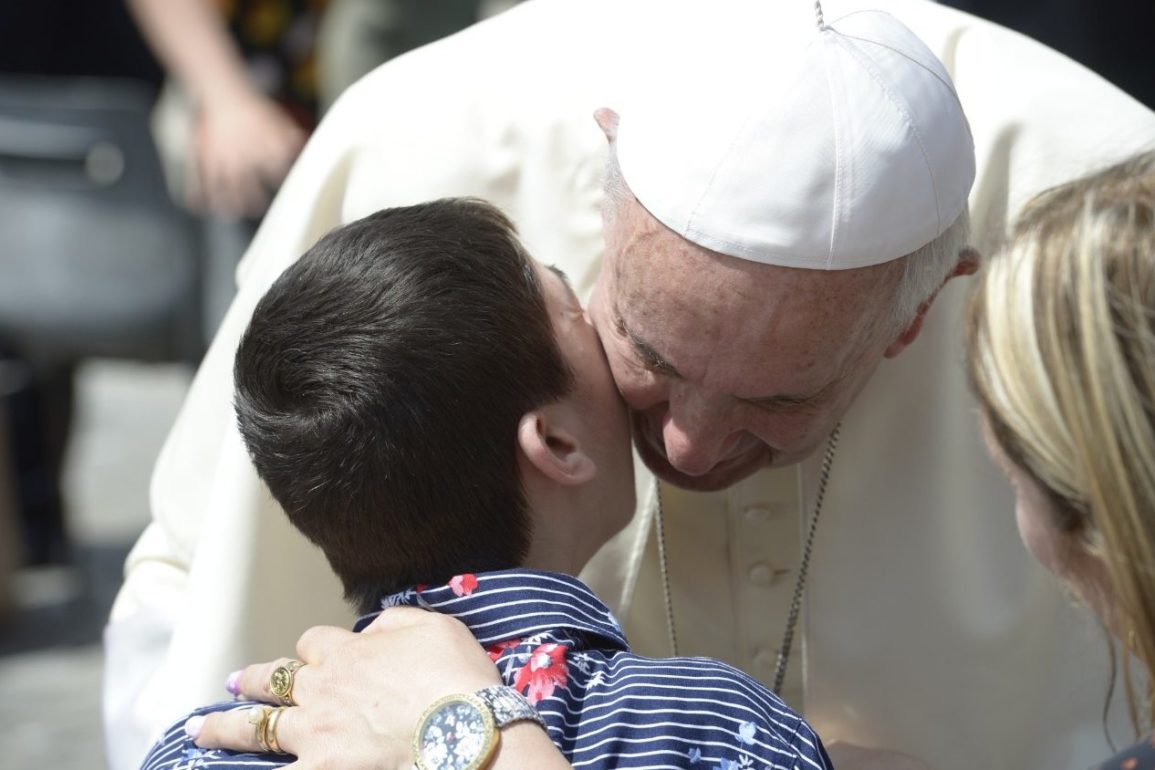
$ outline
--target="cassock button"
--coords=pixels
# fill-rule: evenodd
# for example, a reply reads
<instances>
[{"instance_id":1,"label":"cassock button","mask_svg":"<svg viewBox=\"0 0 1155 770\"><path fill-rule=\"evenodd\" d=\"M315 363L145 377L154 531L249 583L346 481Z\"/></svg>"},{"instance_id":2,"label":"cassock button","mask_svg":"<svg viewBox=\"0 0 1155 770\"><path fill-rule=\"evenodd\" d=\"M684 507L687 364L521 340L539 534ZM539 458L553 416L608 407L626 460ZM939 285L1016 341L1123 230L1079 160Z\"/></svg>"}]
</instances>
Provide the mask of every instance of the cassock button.
<instances>
[{"instance_id":1,"label":"cassock button","mask_svg":"<svg viewBox=\"0 0 1155 770\"><path fill-rule=\"evenodd\" d=\"M759 669L768 671L773 669L776 665L777 661L777 657L775 653L768 648L762 647L757 649L753 657L753 664Z\"/></svg>"},{"instance_id":2,"label":"cassock button","mask_svg":"<svg viewBox=\"0 0 1155 770\"><path fill-rule=\"evenodd\" d=\"M745 509L744 515L746 522L753 525L763 524L769 520L771 516L771 511L768 507L760 506L756 506Z\"/></svg>"},{"instance_id":3,"label":"cassock button","mask_svg":"<svg viewBox=\"0 0 1155 770\"><path fill-rule=\"evenodd\" d=\"M752 566L748 572L748 578L751 584L756 586L765 587L771 585L774 581L776 577L784 571L774 569L769 565L765 563L759 563Z\"/></svg>"}]
</instances>

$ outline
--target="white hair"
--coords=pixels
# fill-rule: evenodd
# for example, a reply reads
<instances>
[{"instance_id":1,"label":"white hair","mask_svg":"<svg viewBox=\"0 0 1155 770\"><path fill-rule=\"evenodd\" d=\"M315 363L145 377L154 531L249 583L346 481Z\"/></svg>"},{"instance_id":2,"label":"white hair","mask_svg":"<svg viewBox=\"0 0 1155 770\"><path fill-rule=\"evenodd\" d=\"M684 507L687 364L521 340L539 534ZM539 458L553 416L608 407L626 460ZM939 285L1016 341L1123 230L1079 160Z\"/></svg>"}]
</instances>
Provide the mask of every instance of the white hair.
<instances>
[{"instance_id":1,"label":"white hair","mask_svg":"<svg viewBox=\"0 0 1155 770\"><path fill-rule=\"evenodd\" d=\"M603 215L607 221L611 220L622 203L630 193L621 171L616 152L616 146L612 143L607 154L603 170L603 201L602 205Z\"/></svg>"},{"instance_id":2,"label":"white hair","mask_svg":"<svg viewBox=\"0 0 1155 770\"><path fill-rule=\"evenodd\" d=\"M970 233L969 209L965 208L943 233L919 249L900 259L903 263L901 276L895 289L891 304L891 311L888 321L892 333L899 334L912 323L923 303L927 302L943 284L958 263L960 254L968 245Z\"/></svg>"}]
</instances>

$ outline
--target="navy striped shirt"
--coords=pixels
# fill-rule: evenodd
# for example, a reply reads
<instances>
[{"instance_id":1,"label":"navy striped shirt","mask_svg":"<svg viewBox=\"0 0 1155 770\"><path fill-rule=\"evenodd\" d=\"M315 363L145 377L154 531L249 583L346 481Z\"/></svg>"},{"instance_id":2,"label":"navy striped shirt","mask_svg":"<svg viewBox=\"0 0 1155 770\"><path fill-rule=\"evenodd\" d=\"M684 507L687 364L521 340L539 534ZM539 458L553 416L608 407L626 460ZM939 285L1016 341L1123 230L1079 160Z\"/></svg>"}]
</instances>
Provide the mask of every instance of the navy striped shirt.
<instances>
[{"instance_id":1,"label":"navy striped shirt","mask_svg":"<svg viewBox=\"0 0 1155 770\"><path fill-rule=\"evenodd\" d=\"M706 658L649 659L630 653L624 634L608 608L579 580L565 575L519 569L492 573L457 575L444 586L414 588L386 598L381 607L415 606L453 616L465 624L493 658L506 684L526 694L545 719L550 737L575 768L671 768L826 770L832 766L817 736L805 721L754 679L725 664ZM271 767L288 763L292 757L198 749L183 733L183 719L159 740L142 766L147 770ZM242 702L228 702L199 709L196 714L251 706ZM373 615L358 620L357 631L372 621Z\"/></svg>"}]
</instances>

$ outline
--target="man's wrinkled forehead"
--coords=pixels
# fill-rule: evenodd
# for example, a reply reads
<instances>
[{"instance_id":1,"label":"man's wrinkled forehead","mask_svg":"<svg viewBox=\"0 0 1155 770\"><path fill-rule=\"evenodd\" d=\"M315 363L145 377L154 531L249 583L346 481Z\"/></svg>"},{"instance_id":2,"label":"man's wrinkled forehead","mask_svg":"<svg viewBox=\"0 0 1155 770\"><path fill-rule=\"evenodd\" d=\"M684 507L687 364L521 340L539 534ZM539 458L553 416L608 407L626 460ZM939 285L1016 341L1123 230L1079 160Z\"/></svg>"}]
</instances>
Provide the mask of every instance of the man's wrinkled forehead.
<instances>
[{"instance_id":1,"label":"man's wrinkled forehead","mask_svg":"<svg viewBox=\"0 0 1155 770\"><path fill-rule=\"evenodd\" d=\"M623 237L621 252L611 261L613 279L608 304L619 333L625 336L641 360L661 361L658 370L672 370L692 380L711 381L724 376L737 394L757 398L803 394L822 389L838 379L871 344L889 304L897 278L894 264L856 271L829 272L763 265L710 252L688 243L672 233L641 227ZM780 375L782 362L794 369L782 378L782 393L775 391L778 377L767 379L769 369Z\"/></svg>"},{"instance_id":2,"label":"man's wrinkled forehead","mask_svg":"<svg viewBox=\"0 0 1155 770\"><path fill-rule=\"evenodd\" d=\"M624 207L626 215L614 222L616 247L606 255L617 300L625 305L653 310L651 305L683 295L691 297L691 304L719 308L742 306L763 307L777 295L787 293L801 301L797 304L819 317L843 317L849 312L856 315L856 323L887 310L904 266L899 260L855 270L829 271L768 265L725 255L699 246L671 231L651 216L636 200Z\"/></svg>"}]
</instances>

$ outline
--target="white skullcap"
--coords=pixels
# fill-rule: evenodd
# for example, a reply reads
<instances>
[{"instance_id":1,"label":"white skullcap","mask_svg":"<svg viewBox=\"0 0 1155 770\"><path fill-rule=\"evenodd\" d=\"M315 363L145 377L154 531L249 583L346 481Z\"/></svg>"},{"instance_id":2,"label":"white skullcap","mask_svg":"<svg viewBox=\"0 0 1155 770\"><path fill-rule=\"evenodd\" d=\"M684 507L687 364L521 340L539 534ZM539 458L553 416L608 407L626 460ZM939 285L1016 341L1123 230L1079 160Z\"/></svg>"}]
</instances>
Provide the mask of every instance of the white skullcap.
<instances>
[{"instance_id":1,"label":"white skullcap","mask_svg":"<svg viewBox=\"0 0 1155 770\"><path fill-rule=\"evenodd\" d=\"M624 180L641 203L659 221L693 243L724 254L768 264L817 269L849 269L883 263L911 253L943 233L964 210L975 173L973 139L950 78L936 56L906 27L885 11L858 11L824 25L801 0L764 0L770 7L805 6L806 13L775 11L776 19L744 44L739 19L729 20L737 37L706 44L678 74L622 108L616 149Z\"/></svg>"}]
</instances>

